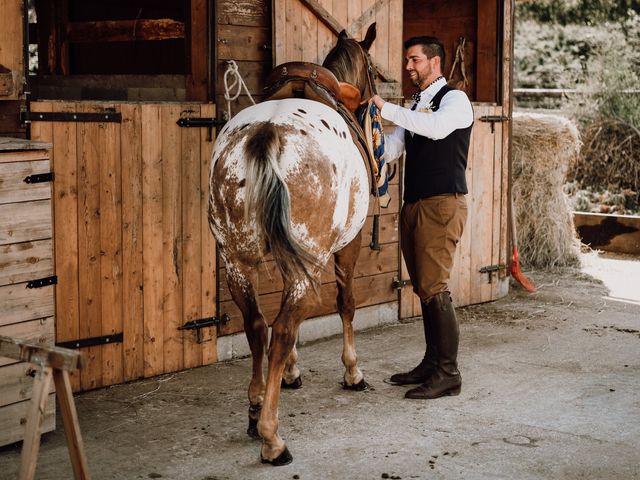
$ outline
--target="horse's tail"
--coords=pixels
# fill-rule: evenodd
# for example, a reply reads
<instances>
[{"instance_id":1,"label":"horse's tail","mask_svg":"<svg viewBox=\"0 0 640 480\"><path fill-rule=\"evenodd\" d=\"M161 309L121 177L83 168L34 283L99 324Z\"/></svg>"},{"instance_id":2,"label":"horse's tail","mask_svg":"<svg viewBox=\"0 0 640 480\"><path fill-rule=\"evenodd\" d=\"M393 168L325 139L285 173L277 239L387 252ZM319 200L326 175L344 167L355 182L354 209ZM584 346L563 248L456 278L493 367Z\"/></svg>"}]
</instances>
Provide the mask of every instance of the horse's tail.
<instances>
[{"instance_id":1,"label":"horse's tail","mask_svg":"<svg viewBox=\"0 0 640 480\"><path fill-rule=\"evenodd\" d=\"M247 140L245 148L246 160L246 183L245 218L255 214L258 231L262 233L281 273L284 278L306 278L315 290L318 282L312 273L318 269L318 262L293 236L291 230L291 215L289 191L283 179L278 163L281 150L281 142L276 128L272 123L266 122Z\"/></svg>"}]
</instances>

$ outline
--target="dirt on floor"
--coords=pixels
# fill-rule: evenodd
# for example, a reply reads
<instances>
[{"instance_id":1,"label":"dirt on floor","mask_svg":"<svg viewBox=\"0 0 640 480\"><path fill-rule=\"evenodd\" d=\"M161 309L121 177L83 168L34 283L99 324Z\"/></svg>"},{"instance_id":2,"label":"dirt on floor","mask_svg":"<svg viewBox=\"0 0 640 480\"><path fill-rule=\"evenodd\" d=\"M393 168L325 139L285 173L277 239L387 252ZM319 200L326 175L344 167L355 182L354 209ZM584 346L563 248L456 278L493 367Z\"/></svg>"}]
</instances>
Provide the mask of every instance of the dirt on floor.
<instances>
[{"instance_id":1,"label":"dirt on floor","mask_svg":"<svg viewBox=\"0 0 640 480\"><path fill-rule=\"evenodd\" d=\"M285 468L260 464L259 442L247 437L247 388L250 372L250 360L242 359L77 395L76 400L90 470L94 479L381 479L640 479L640 259L626 259L627 265L604 263L592 258L587 268L526 272L539 288L533 295L513 285L508 296L495 302L458 309L461 323L460 367L464 385L460 396L427 401L404 400L404 388L384 382L392 373L412 367L422 355L423 339L421 322L404 323L357 333L358 362L372 388L363 392L342 391L341 337L320 341L299 347L303 386L300 390L283 392L280 405L280 431L295 459ZM40 480L73 478L59 413L57 431L43 435L36 475ZM0 479L16 479L19 462L20 444L0 448ZM609 288L591 274L612 280Z\"/></svg>"}]
</instances>

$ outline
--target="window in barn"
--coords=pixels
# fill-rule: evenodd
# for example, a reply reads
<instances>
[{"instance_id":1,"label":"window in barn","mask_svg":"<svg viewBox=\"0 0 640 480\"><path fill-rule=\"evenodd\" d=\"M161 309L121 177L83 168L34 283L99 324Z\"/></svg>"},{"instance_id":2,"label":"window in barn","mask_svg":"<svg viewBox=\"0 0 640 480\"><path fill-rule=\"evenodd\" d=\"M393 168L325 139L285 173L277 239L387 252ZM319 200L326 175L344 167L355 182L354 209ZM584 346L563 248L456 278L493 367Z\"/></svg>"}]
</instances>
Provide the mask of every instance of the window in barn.
<instances>
[{"instance_id":1,"label":"window in barn","mask_svg":"<svg viewBox=\"0 0 640 480\"><path fill-rule=\"evenodd\" d=\"M210 14L208 0L30 0L35 10L35 23L29 26L31 49L37 44L37 66L30 82L34 98L112 100L207 100L207 30ZM199 77L194 84L193 69L198 70ZM193 88L197 83L197 91L194 96ZM193 58L200 66L194 66ZM194 57L194 46L198 57Z\"/></svg>"}]
</instances>

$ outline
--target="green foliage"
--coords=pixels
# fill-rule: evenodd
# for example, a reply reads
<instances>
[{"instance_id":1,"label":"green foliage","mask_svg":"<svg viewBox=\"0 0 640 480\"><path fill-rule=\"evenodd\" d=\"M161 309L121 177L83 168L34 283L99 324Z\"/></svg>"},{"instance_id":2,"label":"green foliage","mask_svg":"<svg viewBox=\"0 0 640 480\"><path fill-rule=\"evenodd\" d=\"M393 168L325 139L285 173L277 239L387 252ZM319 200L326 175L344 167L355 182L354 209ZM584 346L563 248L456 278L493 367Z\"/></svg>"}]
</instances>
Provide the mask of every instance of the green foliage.
<instances>
[{"instance_id":1,"label":"green foliage","mask_svg":"<svg viewBox=\"0 0 640 480\"><path fill-rule=\"evenodd\" d=\"M517 5L518 15L524 20L531 20L545 24L550 23L564 25L572 24L593 25L609 22L615 22L626 21L631 11L640 14L640 0L546 0L521 3Z\"/></svg>"}]
</instances>

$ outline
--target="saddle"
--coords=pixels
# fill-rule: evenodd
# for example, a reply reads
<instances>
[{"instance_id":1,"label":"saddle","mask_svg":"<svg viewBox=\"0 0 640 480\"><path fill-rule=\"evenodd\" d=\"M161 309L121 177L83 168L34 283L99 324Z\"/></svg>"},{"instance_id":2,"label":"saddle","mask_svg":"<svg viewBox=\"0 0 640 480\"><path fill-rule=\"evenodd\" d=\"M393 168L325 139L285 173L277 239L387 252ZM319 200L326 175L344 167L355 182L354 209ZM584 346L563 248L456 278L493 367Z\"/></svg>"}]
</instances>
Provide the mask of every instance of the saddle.
<instances>
[{"instance_id":1,"label":"saddle","mask_svg":"<svg viewBox=\"0 0 640 480\"><path fill-rule=\"evenodd\" d=\"M275 67L266 78L265 87L266 100L276 100L290 98L302 98L320 102L337 111L343 118L347 124L354 143L357 147L371 174L372 193L378 193L375 187L378 168L372 149L362 128L355 117L354 113L360 105L360 93L356 87L348 83L340 82L331 71L324 67L308 62L288 62Z\"/></svg>"}]
</instances>

